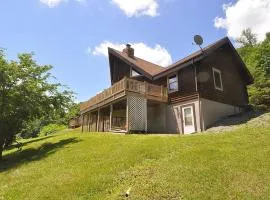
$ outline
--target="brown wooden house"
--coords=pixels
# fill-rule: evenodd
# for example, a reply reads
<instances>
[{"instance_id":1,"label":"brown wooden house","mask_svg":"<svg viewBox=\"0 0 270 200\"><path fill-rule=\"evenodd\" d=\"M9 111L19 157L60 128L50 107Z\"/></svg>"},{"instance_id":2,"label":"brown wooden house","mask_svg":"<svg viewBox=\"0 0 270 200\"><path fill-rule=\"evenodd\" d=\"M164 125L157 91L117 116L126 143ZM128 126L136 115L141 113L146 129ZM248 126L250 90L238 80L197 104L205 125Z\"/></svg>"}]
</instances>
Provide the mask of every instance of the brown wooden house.
<instances>
[{"instance_id":1,"label":"brown wooden house","mask_svg":"<svg viewBox=\"0 0 270 200\"><path fill-rule=\"evenodd\" d=\"M111 87L98 94L87 101L81 104L82 126L82 131L100 131L144 132L159 133L177 133L186 134L203 131L217 121L226 116L239 113L248 105L247 85L251 84L254 80L228 38L226 37L206 47L202 51L198 51L188 56L165 68L139 58L134 56L134 49L129 45L121 52L111 48L108 49L111 81Z\"/></svg>"}]
</instances>

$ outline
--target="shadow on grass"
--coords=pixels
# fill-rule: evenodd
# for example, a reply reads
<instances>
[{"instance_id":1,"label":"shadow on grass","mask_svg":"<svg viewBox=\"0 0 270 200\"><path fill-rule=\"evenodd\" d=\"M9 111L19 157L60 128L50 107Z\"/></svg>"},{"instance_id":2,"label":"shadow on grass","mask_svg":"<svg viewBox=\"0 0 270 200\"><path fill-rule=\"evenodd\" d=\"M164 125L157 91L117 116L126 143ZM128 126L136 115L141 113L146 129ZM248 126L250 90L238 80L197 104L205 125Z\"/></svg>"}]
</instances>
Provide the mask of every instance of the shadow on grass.
<instances>
[{"instance_id":1,"label":"shadow on grass","mask_svg":"<svg viewBox=\"0 0 270 200\"><path fill-rule=\"evenodd\" d=\"M10 150L14 148L18 148L18 147L19 142L22 146L22 147L28 144L30 144L34 142L42 141L42 140L50 138L55 137L55 135L50 135L50 136L39 138L32 139L28 141L22 142L19 140L6 148L6 150Z\"/></svg>"},{"instance_id":2,"label":"shadow on grass","mask_svg":"<svg viewBox=\"0 0 270 200\"><path fill-rule=\"evenodd\" d=\"M40 138L40 137L33 139L28 141L22 142L23 145L30 144L34 142L36 142L40 141L54 137L55 137L55 135L51 135L49 136L45 136Z\"/></svg>"},{"instance_id":3,"label":"shadow on grass","mask_svg":"<svg viewBox=\"0 0 270 200\"><path fill-rule=\"evenodd\" d=\"M72 144L81 141L76 138L70 138L68 139L60 140L59 142L55 143L45 143L40 146L41 147L35 148L26 149L20 152L14 152L3 157L4 161L0 162L0 172L11 169L11 168L20 166L20 165L29 163L29 162L41 160L41 159L45 158L54 153L61 148L69 144Z\"/></svg>"},{"instance_id":4,"label":"shadow on grass","mask_svg":"<svg viewBox=\"0 0 270 200\"><path fill-rule=\"evenodd\" d=\"M247 112L235 115L230 116L223 119L222 119L214 124L210 127L208 128L212 128L220 126L226 126L239 125L244 124L253 119L254 118L260 117L261 115L265 114L265 112L261 112L257 111L258 112L252 111L248 111L250 112Z\"/></svg>"}]
</instances>

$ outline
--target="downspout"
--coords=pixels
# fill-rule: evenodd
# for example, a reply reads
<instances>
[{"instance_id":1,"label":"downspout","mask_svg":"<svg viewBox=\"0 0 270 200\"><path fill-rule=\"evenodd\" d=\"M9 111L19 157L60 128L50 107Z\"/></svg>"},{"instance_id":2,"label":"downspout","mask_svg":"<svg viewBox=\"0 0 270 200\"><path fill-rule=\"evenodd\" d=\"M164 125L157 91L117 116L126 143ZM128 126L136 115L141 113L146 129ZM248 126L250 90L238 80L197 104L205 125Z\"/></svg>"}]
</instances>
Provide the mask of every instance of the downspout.
<instances>
[{"instance_id":1,"label":"downspout","mask_svg":"<svg viewBox=\"0 0 270 200\"><path fill-rule=\"evenodd\" d=\"M196 91L198 94L199 111L200 124L200 128L201 132L203 130L202 126L203 122L201 121L203 121L202 114L201 104L200 97L200 93L198 91L198 87L197 72L197 65L195 65L194 61L194 57L192 60L192 64L194 67L194 73L195 83Z\"/></svg>"},{"instance_id":2,"label":"downspout","mask_svg":"<svg viewBox=\"0 0 270 200\"><path fill-rule=\"evenodd\" d=\"M198 88L197 75L197 67L194 63L194 57L192 60L192 65L194 66L194 70L195 82L196 92L198 92Z\"/></svg>"}]
</instances>

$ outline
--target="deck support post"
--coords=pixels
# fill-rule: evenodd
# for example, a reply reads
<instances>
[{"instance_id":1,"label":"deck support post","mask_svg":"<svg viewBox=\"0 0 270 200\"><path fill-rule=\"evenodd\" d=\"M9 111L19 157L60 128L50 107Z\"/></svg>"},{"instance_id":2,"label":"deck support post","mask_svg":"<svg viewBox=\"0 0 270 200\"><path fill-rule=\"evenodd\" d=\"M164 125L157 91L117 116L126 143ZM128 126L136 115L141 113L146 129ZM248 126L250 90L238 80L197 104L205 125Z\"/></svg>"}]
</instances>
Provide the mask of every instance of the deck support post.
<instances>
[{"instance_id":1,"label":"deck support post","mask_svg":"<svg viewBox=\"0 0 270 200\"><path fill-rule=\"evenodd\" d=\"M92 114L93 113L89 112L89 116L88 127L88 131L91 132L92 131L91 126L92 118Z\"/></svg>"},{"instance_id":2,"label":"deck support post","mask_svg":"<svg viewBox=\"0 0 270 200\"><path fill-rule=\"evenodd\" d=\"M144 106L145 112L145 132L146 134L148 130L148 126L147 115L147 98L145 101L145 106L144 104L145 108Z\"/></svg>"},{"instance_id":3,"label":"deck support post","mask_svg":"<svg viewBox=\"0 0 270 200\"><path fill-rule=\"evenodd\" d=\"M90 111L87 115L87 132L90 132L89 126L90 122Z\"/></svg>"},{"instance_id":4,"label":"deck support post","mask_svg":"<svg viewBox=\"0 0 270 200\"><path fill-rule=\"evenodd\" d=\"M129 98L127 95L126 102L126 132L128 133L130 131L129 128Z\"/></svg>"},{"instance_id":5,"label":"deck support post","mask_svg":"<svg viewBox=\"0 0 270 200\"><path fill-rule=\"evenodd\" d=\"M112 131L112 120L113 108L113 104L111 104L110 107L110 131Z\"/></svg>"},{"instance_id":6,"label":"deck support post","mask_svg":"<svg viewBox=\"0 0 270 200\"><path fill-rule=\"evenodd\" d=\"M82 127L81 132L84 132L84 114L82 114Z\"/></svg>"},{"instance_id":7,"label":"deck support post","mask_svg":"<svg viewBox=\"0 0 270 200\"><path fill-rule=\"evenodd\" d=\"M163 116L164 126L163 127L163 131L166 132L166 125L167 127L166 120L166 104L162 104L163 106L163 114L164 112Z\"/></svg>"},{"instance_id":8,"label":"deck support post","mask_svg":"<svg viewBox=\"0 0 270 200\"><path fill-rule=\"evenodd\" d=\"M100 122L100 109L98 109L97 123L97 132L99 132L100 126L99 128Z\"/></svg>"}]
</instances>

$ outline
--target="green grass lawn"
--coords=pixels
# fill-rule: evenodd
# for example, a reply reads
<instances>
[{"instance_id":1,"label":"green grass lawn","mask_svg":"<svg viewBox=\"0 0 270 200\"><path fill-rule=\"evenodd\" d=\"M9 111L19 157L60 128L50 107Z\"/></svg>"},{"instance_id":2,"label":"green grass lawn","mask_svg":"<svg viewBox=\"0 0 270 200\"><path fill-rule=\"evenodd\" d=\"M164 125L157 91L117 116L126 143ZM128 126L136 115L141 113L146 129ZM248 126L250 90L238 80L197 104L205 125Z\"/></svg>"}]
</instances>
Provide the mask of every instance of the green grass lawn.
<instances>
[{"instance_id":1,"label":"green grass lawn","mask_svg":"<svg viewBox=\"0 0 270 200\"><path fill-rule=\"evenodd\" d=\"M24 146L22 152L12 149L4 152L6 161L0 164L0 199L6 200L13 199L19 200L28 199L66 199L96 199L101 200L106 199L110 200L117 199L155 199L270 199L270 128L258 128L244 127L232 132L217 134L199 134L187 136L120 135L87 133L80 133L80 131L70 131L51 136L24 141ZM125 192L130 188L130 197L124 197Z\"/></svg>"}]
</instances>

